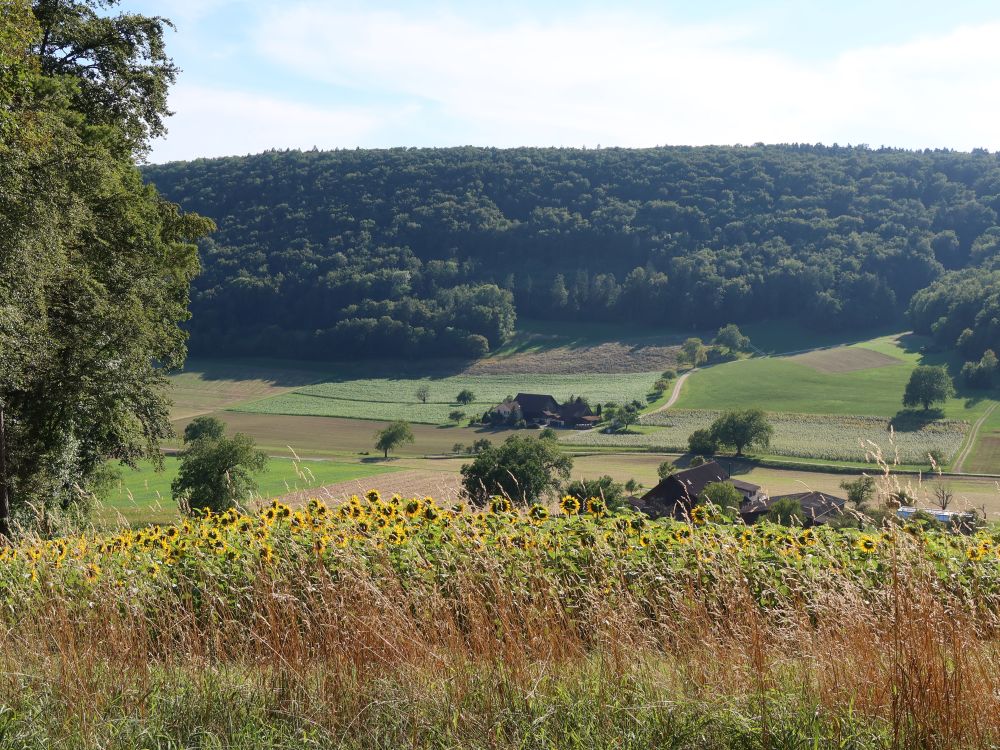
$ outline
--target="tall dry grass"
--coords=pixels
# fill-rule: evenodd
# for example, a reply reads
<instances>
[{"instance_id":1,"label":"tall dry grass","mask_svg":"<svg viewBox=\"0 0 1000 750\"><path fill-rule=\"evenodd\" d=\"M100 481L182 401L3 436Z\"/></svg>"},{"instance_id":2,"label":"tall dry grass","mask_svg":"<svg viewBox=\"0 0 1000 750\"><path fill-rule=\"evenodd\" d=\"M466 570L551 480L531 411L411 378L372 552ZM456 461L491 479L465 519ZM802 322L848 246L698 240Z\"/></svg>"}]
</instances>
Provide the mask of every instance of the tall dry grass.
<instances>
[{"instance_id":1,"label":"tall dry grass","mask_svg":"<svg viewBox=\"0 0 1000 750\"><path fill-rule=\"evenodd\" d=\"M191 573L154 596L117 579L101 585L84 600L45 583L31 599L5 602L0 637L0 744L13 737L24 746L115 746L128 740L166 747L258 742L356 746L556 747L580 733L596 742L637 734L619 747L669 741L679 746L799 747L811 737L831 747L986 748L1000 744L1000 612L995 588L951 587L935 571L918 541L901 535L890 577L876 589L822 570L766 607L738 568L727 569L716 559L685 575L666 574L653 557L645 567L619 567L609 560L578 574L554 575L541 557L524 556L513 580L502 558L490 549L454 557L447 577L418 569L404 573L346 553L335 570L316 562L262 569L250 578Z\"/></svg>"}]
</instances>

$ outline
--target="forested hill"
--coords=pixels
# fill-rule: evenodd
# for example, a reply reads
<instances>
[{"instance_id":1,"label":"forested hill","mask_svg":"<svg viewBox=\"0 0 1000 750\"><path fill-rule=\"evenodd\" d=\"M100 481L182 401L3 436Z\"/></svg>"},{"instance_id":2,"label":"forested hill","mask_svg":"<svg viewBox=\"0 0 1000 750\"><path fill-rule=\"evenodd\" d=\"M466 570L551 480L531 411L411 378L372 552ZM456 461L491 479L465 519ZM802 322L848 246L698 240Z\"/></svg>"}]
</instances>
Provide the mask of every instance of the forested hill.
<instances>
[{"instance_id":1,"label":"forested hill","mask_svg":"<svg viewBox=\"0 0 1000 750\"><path fill-rule=\"evenodd\" d=\"M511 332L515 313L537 318L636 322L705 329L730 321L793 316L818 328L871 326L901 316L913 295L947 271L994 261L1000 235L1000 158L988 153L926 152L790 145L784 146L576 150L471 148L280 152L145 167L144 173L171 201L218 221L218 231L202 245L203 272L193 293L192 351L331 357L376 354L475 354L496 346Z\"/></svg>"}]
</instances>

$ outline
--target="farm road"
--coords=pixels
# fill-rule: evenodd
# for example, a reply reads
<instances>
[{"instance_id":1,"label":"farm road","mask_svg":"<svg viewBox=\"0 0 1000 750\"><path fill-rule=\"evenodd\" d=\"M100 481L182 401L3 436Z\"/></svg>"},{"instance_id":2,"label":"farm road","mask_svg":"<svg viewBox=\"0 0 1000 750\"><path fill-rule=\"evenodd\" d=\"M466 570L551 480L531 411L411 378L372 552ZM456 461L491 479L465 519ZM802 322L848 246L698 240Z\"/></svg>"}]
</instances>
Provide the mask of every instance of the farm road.
<instances>
[{"instance_id":1,"label":"farm road","mask_svg":"<svg viewBox=\"0 0 1000 750\"><path fill-rule=\"evenodd\" d=\"M678 399L684 382L688 377L691 374L697 370L691 369L680 376L675 384L670 396L666 403L659 407L651 413L654 413L668 409L674 405Z\"/></svg>"},{"instance_id":2,"label":"farm road","mask_svg":"<svg viewBox=\"0 0 1000 750\"><path fill-rule=\"evenodd\" d=\"M952 467L952 473L963 473L964 463L974 447L977 439L979 430L992 413L997 408L998 404L992 404L984 413L973 425L966 443Z\"/></svg>"}]
</instances>

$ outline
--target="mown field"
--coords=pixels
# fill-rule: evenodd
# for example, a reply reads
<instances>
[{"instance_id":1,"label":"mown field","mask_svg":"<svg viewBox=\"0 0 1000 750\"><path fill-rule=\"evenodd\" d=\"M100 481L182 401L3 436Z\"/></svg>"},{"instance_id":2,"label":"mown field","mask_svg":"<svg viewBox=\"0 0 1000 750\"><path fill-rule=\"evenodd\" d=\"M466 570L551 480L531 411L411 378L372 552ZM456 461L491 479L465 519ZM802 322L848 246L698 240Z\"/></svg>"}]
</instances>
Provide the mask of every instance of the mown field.
<instances>
[{"instance_id":1,"label":"mown field","mask_svg":"<svg viewBox=\"0 0 1000 750\"><path fill-rule=\"evenodd\" d=\"M142 462L138 470L120 467L120 479L113 486L107 497L103 499L99 511L99 521L106 524L124 520L129 524L172 523L179 515L177 505L172 501L170 485L179 470L180 460L169 455L164 460L163 471L156 471L151 462ZM394 472L395 468L377 464L357 462L313 461L296 461L291 459L271 458L265 472L257 477L259 488L259 499L269 499L297 491L333 483ZM248 505L254 498L247 498Z\"/></svg>"},{"instance_id":2,"label":"mown field","mask_svg":"<svg viewBox=\"0 0 1000 750\"><path fill-rule=\"evenodd\" d=\"M964 471L975 473L1000 473L1000 407L996 407L981 427L978 438L963 466Z\"/></svg>"},{"instance_id":3,"label":"mown field","mask_svg":"<svg viewBox=\"0 0 1000 750\"><path fill-rule=\"evenodd\" d=\"M913 336L892 336L872 340L838 350L850 358L852 349L868 350L896 359L899 363L840 372L832 372L809 366L807 358L781 357L742 360L700 370L688 378L677 404L677 408L719 410L758 407L774 412L892 417L902 410L902 396L912 369L919 363L939 364L938 360L922 356L918 350L923 341ZM942 410L943 417L972 422L982 414L986 402L963 394L946 402Z\"/></svg>"},{"instance_id":4,"label":"mown field","mask_svg":"<svg viewBox=\"0 0 1000 750\"><path fill-rule=\"evenodd\" d=\"M659 747L696 748L990 748L1000 742L1000 609L1000 535L988 529L967 537L912 526L837 530L731 525L709 508L689 523L610 513L598 500L514 511L502 500L480 513L428 500L371 496L336 508L313 502L299 511L277 502L252 515L230 513L137 531L23 541L0 552L0 620L9 636L0 643L3 742L15 748L418 747L444 748Z\"/></svg>"},{"instance_id":5,"label":"mown field","mask_svg":"<svg viewBox=\"0 0 1000 750\"><path fill-rule=\"evenodd\" d=\"M957 453L969 428L968 423L957 420L936 420L926 423L914 421L897 420L895 432L890 432L892 420L876 417L813 415L809 414L771 413L767 417L775 429L768 454L823 460L866 462L878 455L892 464L920 465L929 463L928 454L936 450L948 461ZM559 439L566 444L605 447L649 448L665 451L686 451L689 435L696 430L707 428L722 412L705 410L669 409L650 413L640 419L641 426L655 429L629 434L605 434L597 430L562 434Z\"/></svg>"},{"instance_id":6,"label":"mown field","mask_svg":"<svg viewBox=\"0 0 1000 750\"><path fill-rule=\"evenodd\" d=\"M636 399L644 402L659 373L531 374L466 374L435 378L365 378L336 380L298 388L289 393L231 407L234 412L304 416L321 416L379 420L403 419L412 422L430 424L448 424L450 412L457 409L470 416L478 416L508 396L521 392L546 393L562 401L573 395L583 395L593 403L620 402ZM455 401L462 389L471 389L477 400L465 407ZM431 391L427 403L422 403L416 396L417 389L425 385Z\"/></svg>"}]
</instances>

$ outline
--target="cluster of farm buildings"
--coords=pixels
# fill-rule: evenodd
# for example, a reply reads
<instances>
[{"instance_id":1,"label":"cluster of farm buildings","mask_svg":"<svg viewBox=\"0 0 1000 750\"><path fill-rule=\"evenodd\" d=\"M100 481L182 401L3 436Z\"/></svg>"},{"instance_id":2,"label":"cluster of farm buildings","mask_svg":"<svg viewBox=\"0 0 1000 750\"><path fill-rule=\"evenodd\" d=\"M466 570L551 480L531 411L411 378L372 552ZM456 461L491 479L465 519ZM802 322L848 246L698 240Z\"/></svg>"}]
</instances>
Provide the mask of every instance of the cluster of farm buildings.
<instances>
[{"instance_id":1,"label":"cluster of farm buildings","mask_svg":"<svg viewBox=\"0 0 1000 750\"><path fill-rule=\"evenodd\" d=\"M592 427L601 421L601 417L595 414L588 403L582 397L572 398L562 405L552 395L542 394L519 393L514 397L506 400L492 408L490 412L502 421L510 423L524 422L529 425L584 429Z\"/></svg>"}]
</instances>

